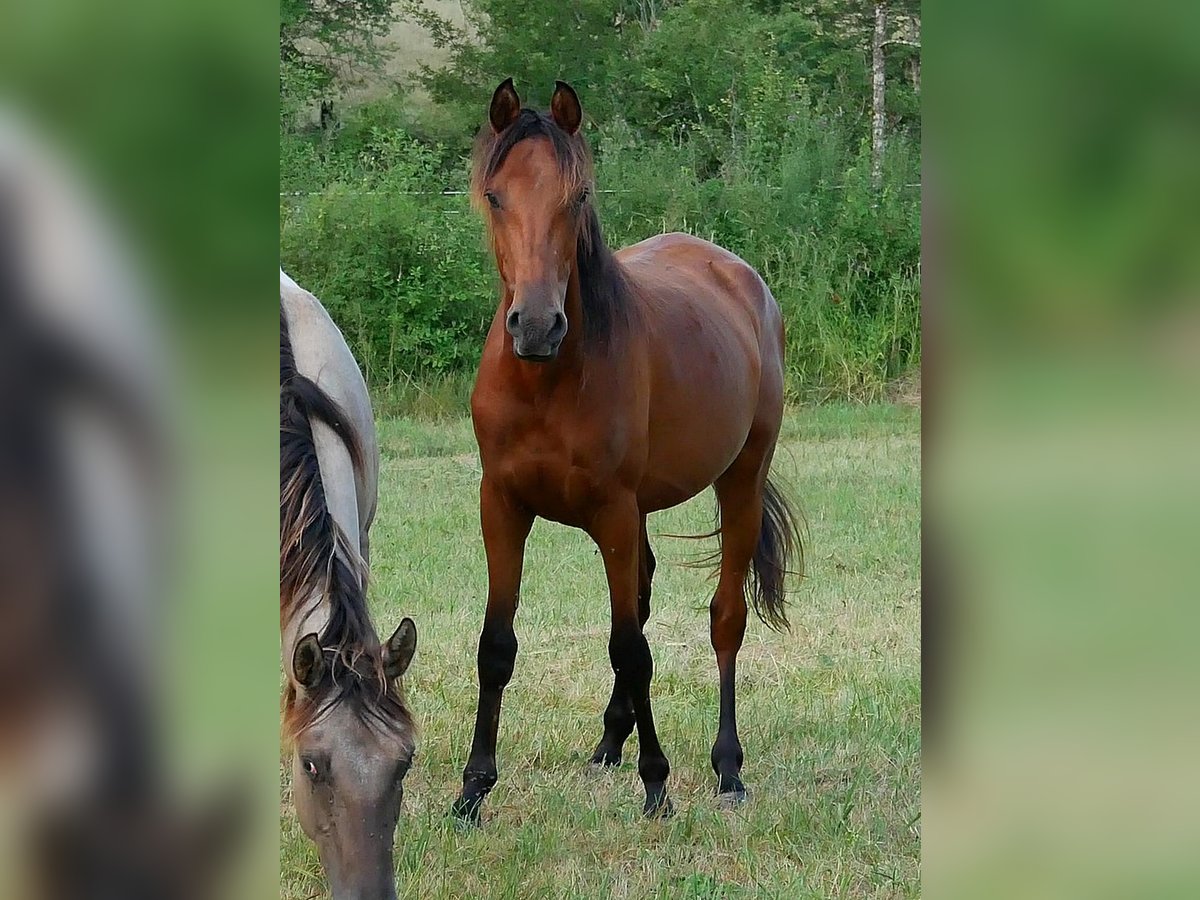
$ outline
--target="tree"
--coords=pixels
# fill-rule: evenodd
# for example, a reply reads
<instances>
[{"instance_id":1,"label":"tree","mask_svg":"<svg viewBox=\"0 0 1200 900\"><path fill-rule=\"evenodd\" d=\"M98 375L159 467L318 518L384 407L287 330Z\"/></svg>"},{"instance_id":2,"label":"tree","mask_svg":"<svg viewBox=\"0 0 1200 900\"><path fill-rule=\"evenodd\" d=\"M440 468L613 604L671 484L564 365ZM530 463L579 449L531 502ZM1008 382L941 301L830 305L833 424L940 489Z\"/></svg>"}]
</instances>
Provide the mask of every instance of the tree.
<instances>
[{"instance_id":1,"label":"tree","mask_svg":"<svg viewBox=\"0 0 1200 900\"><path fill-rule=\"evenodd\" d=\"M436 46L450 50L450 61L440 68L422 67L422 82L438 102L476 111L481 110L498 82L506 76L513 77L524 102L544 106L557 79L570 82L587 97L585 103L589 119L606 114L616 100L601 92L611 77L612 61L621 52L622 23L653 15L662 4L602 0L462 0L467 27L458 27L429 8L422 0L401 0L398 7L404 17L426 29ZM478 113L474 114L472 125L478 124Z\"/></svg>"},{"instance_id":2,"label":"tree","mask_svg":"<svg viewBox=\"0 0 1200 900\"><path fill-rule=\"evenodd\" d=\"M871 50L872 114L872 140L871 173L872 184L877 192L882 182L882 169L885 146L885 127L886 123L885 92L886 88L884 46L887 35L887 7L886 0L874 0L874 24L872 32Z\"/></svg>"},{"instance_id":3,"label":"tree","mask_svg":"<svg viewBox=\"0 0 1200 900\"><path fill-rule=\"evenodd\" d=\"M326 86L336 77L362 65L373 66L379 62L379 55L373 39L385 32L392 19L392 0L280 0L280 56L281 76L302 72L307 75L306 84Z\"/></svg>"}]
</instances>

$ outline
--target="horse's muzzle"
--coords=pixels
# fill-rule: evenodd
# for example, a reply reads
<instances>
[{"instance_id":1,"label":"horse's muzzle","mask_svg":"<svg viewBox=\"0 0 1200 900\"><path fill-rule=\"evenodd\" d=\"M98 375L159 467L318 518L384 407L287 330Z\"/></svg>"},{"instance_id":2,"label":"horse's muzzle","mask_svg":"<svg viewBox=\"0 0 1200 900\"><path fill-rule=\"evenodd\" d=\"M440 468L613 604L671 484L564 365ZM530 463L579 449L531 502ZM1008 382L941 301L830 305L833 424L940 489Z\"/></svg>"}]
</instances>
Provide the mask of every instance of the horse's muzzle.
<instances>
[{"instance_id":1,"label":"horse's muzzle","mask_svg":"<svg viewBox=\"0 0 1200 900\"><path fill-rule=\"evenodd\" d=\"M537 315L513 307L506 318L506 329L512 337L514 354L521 360L532 362L548 362L555 359L563 339L567 331L567 323L565 315L557 310L548 315Z\"/></svg>"}]
</instances>

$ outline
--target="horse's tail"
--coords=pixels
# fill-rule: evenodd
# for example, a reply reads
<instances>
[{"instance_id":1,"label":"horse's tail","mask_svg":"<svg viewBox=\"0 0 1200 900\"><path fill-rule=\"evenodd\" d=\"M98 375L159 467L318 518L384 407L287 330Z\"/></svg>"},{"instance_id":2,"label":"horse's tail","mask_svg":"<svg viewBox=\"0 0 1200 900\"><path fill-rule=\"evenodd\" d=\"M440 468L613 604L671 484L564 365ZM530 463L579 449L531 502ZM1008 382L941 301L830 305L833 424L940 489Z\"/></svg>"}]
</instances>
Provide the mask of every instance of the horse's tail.
<instances>
[{"instance_id":1,"label":"horse's tail","mask_svg":"<svg viewBox=\"0 0 1200 900\"><path fill-rule=\"evenodd\" d=\"M802 579L804 572L804 550L801 536L803 521L785 495L775 483L768 478L764 489L762 522L759 537L752 559L752 566L747 578L753 610L769 628L781 631L789 627L785 606L786 599L784 579L789 572Z\"/></svg>"}]
</instances>

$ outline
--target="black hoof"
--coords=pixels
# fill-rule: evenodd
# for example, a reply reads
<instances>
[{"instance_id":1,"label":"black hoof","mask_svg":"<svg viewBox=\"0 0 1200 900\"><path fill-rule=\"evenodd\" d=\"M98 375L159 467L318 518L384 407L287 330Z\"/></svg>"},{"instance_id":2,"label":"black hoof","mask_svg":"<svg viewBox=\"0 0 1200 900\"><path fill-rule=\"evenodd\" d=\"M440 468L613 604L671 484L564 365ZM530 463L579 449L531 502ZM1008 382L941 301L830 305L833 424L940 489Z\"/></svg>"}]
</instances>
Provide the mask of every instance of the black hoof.
<instances>
[{"instance_id":1,"label":"black hoof","mask_svg":"<svg viewBox=\"0 0 1200 900\"><path fill-rule=\"evenodd\" d=\"M620 765L622 761L622 756L620 752L615 752L607 748L602 747L598 747L591 758L590 764L594 766L609 768L616 767Z\"/></svg>"},{"instance_id":2,"label":"black hoof","mask_svg":"<svg viewBox=\"0 0 1200 900\"><path fill-rule=\"evenodd\" d=\"M453 805L451 814L461 825L479 826L481 822L481 811L483 796L469 796L463 795L458 798Z\"/></svg>"},{"instance_id":3,"label":"black hoof","mask_svg":"<svg viewBox=\"0 0 1200 900\"><path fill-rule=\"evenodd\" d=\"M666 792L664 787L654 790L648 790L643 810L645 817L653 819L670 819L674 814L674 807Z\"/></svg>"},{"instance_id":4,"label":"black hoof","mask_svg":"<svg viewBox=\"0 0 1200 900\"><path fill-rule=\"evenodd\" d=\"M720 776L718 781L717 796L719 806L726 809L731 809L747 801L748 794L741 780L734 776Z\"/></svg>"}]
</instances>

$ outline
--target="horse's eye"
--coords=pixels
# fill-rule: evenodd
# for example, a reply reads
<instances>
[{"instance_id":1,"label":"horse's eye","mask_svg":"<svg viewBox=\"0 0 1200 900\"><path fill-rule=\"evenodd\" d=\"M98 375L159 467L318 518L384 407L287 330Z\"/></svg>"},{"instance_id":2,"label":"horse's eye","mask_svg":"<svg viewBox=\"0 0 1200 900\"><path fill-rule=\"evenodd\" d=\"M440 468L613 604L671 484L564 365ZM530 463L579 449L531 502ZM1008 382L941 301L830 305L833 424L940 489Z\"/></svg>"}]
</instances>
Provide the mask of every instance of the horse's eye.
<instances>
[{"instance_id":1,"label":"horse's eye","mask_svg":"<svg viewBox=\"0 0 1200 900\"><path fill-rule=\"evenodd\" d=\"M586 188L581 191L576 200L576 207L581 207L588 201L591 192Z\"/></svg>"},{"instance_id":2,"label":"horse's eye","mask_svg":"<svg viewBox=\"0 0 1200 900\"><path fill-rule=\"evenodd\" d=\"M304 759L300 762L302 763L302 768L311 780L315 781L319 780L320 775L320 771L315 762L311 759Z\"/></svg>"},{"instance_id":3,"label":"horse's eye","mask_svg":"<svg viewBox=\"0 0 1200 900\"><path fill-rule=\"evenodd\" d=\"M487 190L484 195L493 209L500 209L500 204L499 200L495 194Z\"/></svg>"}]
</instances>

